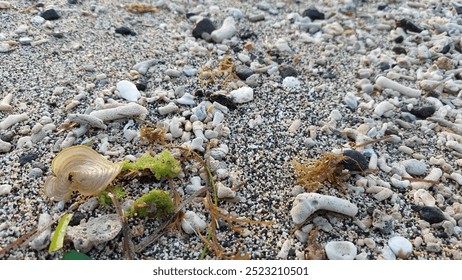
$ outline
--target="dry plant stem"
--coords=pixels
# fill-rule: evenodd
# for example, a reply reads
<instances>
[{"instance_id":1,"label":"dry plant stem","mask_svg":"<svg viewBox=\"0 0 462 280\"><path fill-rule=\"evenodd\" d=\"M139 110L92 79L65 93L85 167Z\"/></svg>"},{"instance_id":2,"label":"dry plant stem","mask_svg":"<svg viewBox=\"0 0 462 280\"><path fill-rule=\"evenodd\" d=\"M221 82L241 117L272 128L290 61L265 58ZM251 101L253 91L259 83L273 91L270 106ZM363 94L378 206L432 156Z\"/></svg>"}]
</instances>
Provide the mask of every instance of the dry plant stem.
<instances>
[{"instance_id":1,"label":"dry plant stem","mask_svg":"<svg viewBox=\"0 0 462 280\"><path fill-rule=\"evenodd\" d=\"M56 218L40 230L36 227L15 240L5 247L0 249L0 256L2 256L10 250L20 246L24 246L23 247L29 243L28 241L35 237L51 226L62 218L65 214L69 213L74 210L80 205L84 203L86 199L76 202L69 207L69 209L61 214Z\"/></svg>"},{"instance_id":2,"label":"dry plant stem","mask_svg":"<svg viewBox=\"0 0 462 280\"><path fill-rule=\"evenodd\" d=\"M417 178L406 177L402 177L403 180L407 180L411 182L420 182L427 183L438 184L439 182L440 181L429 180Z\"/></svg>"},{"instance_id":3,"label":"dry plant stem","mask_svg":"<svg viewBox=\"0 0 462 280\"><path fill-rule=\"evenodd\" d=\"M357 145L356 144L352 147L354 148L358 148L362 147L379 142L383 140L386 140L392 137L389 135L385 135L387 136L384 136L380 138L373 140L362 143Z\"/></svg>"},{"instance_id":4,"label":"dry plant stem","mask_svg":"<svg viewBox=\"0 0 462 280\"><path fill-rule=\"evenodd\" d=\"M179 212L188 204L195 198L202 195L203 194L207 191L207 187L203 187L197 191L187 199L185 200L177 207L176 208L174 212L169 219L160 226L155 232L144 239L138 244L135 247L135 253L139 253L143 250L162 235L163 233L162 231L168 226L169 226L172 221Z\"/></svg>"},{"instance_id":5,"label":"dry plant stem","mask_svg":"<svg viewBox=\"0 0 462 280\"><path fill-rule=\"evenodd\" d=\"M122 224L123 242L123 251L125 255L128 260L133 260L135 256L134 247L131 237L130 229L127 222L127 218L124 215L123 211L119 202L116 198L113 193L109 192L108 195L111 199Z\"/></svg>"}]
</instances>

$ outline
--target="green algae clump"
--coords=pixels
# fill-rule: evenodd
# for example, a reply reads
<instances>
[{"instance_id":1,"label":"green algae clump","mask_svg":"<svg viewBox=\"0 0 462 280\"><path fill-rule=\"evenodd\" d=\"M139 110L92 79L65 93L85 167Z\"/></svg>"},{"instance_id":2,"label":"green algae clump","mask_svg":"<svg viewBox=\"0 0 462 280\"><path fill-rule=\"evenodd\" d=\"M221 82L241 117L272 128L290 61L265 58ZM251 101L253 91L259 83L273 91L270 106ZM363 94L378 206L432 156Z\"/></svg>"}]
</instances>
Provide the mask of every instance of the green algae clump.
<instances>
[{"instance_id":1,"label":"green algae clump","mask_svg":"<svg viewBox=\"0 0 462 280\"><path fill-rule=\"evenodd\" d=\"M168 177L172 178L177 176L181 171L181 166L179 161L174 158L170 151L165 150L153 157L149 152L146 153L134 162L130 162L126 161L122 168L123 171L130 170L135 171L139 171L149 169L158 181L162 178Z\"/></svg>"},{"instance_id":2,"label":"green algae clump","mask_svg":"<svg viewBox=\"0 0 462 280\"><path fill-rule=\"evenodd\" d=\"M127 213L128 216L134 216L136 215L140 217L152 217L159 218L167 216L173 213L174 209L174 205L172 200L170 197L168 192L161 190L155 189L140 197L133 202L130 209Z\"/></svg>"}]
</instances>

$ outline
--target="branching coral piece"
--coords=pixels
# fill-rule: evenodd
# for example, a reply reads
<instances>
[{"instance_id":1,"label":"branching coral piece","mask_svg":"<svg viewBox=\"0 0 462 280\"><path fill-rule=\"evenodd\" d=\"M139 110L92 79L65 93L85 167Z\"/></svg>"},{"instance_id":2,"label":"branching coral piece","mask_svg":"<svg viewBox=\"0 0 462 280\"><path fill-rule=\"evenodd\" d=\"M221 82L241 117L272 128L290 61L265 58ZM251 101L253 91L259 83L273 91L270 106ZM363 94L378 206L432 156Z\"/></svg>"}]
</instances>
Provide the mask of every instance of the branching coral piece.
<instances>
[{"instance_id":1,"label":"branching coral piece","mask_svg":"<svg viewBox=\"0 0 462 280\"><path fill-rule=\"evenodd\" d=\"M172 214L174 210L174 206L172 200L167 192L162 190L151 190L151 191L137 199L131 206L127 216L134 216L135 214L141 217L151 217L160 218Z\"/></svg>"},{"instance_id":2,"label":"branching coral piece","mask_svg":"<svg viewBox=\"0 0 462 280\"><path fill-rule=\"evenodd\" d=\"M122 167L122 163L114 163L106 159L91 148L82 145L67 148L61 151L52 161L52 171L55 176L49 176L45 182L45 194L49 197L57 201L67 200L75 190L84 195L96 195L106 188L116 177L120 172Z\"/></svg>"},{"instance_id":3,"label":"branching coral piece","mask_svg":"<svg viewBox=\"0 0 462 280\"><path fill-rule=\"evenodd\" d=\"M164 151L154 157L148 152L141 156L137 161L132 163L125 161L122 169L123 171L128 170L140 171L145 169L149 169L154 175L158 180L162 178L168 177L172 178L177 176L181 171L181 167L180 162L176 160L168 150L164 150Z\"/></svg>"}]
</instances>

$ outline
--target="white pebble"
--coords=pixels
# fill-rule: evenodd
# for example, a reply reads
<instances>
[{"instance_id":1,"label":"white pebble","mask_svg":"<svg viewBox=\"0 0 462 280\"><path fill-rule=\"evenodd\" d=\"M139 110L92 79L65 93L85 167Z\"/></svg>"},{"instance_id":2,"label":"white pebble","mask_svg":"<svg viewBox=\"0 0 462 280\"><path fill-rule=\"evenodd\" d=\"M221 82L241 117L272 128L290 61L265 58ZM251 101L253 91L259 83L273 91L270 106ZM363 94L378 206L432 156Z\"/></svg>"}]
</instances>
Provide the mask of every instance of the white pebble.
<instances>
[{"instance_id":1,"label":"white pebble","mask_svg":"<svg viewBox=\"0 0 462 280\"><path fill-rule=\"evenodd\" d=\"M397 188L405 188L409 187L410 183L410 181L408 180L400 180L396 178L392 177L390 179L391 186L392 185Z\"/></svg>"},{"instance_id":2,"label":"white pebble","mask_svg":"<svg viewBox=\"0 0 462 280\"><path fill-rule=\"evenodd\" d=\"M157 63L159 61L155 59L150 59L152 60L143 61L136 64L132 67L132 68L138 72L143 75L145 75L149 69L151 67Z\"/></svg>"},{"instance_id":3,"label":"white pebble","mask_svg":"<svg viewBox=\"0 0 462 280\"><path fill-rule=\"evenodd\" d=\"M408 258L411 254L413 250L413 246L409 240L403 237L399 236L394 236L388 240L388 245L395 255L399 258L404 259L408 259Z\"/></svg>"},{"instance_id":4,"label":"white pebble","mask_svg":"<svg viewBox=\"0 0 462 280\"><path fill-rule=\"evenodd\" d=\"M7 117L1 122L0 123L0 129L6 130L7 129L17 123L22 122L28 119L30 117L25 113L21 113L23 114L14 115L10 115Z\"/></svg>"},{"instance_id":5,"label":"white pebble","mask_svg":"<svg viewBox=\"0 0 462 280\"><path fill-rule=\"evenodd\" d=\"M428 175L424 178L425 180L434 181L438 182L441 177L443 173L441 169L439 168L433 168ZM426 189L430 188L433 184L434 183L428 182L411 182L411 185L413 189Z\"/></svg>"},{"instance_id":6,"label":"white pebble","mask_svg":"<svg viewBox=\"0 0 462 280\"><path fill-rule=\"evenodd\" d=\"M214 114L213 119L211 124L213 128L214 127L221 123L224 119L224 114L219 111L216 111Z\"/></svg>"},{"instance_id":7,"label":"white pebble","mask_svg":"<svg viewBox=\"0 0 462 280\"><path fill-rule=\"evenodd\" d=\"M166 115L171 113L176 112L180 109L179 108L175 103L171 102L166 105L161 107L158 107L158 110L161 115Z\"/></svg>"},{"instance_id":8,"label":"white pebble","mask_svg":"<svg viewBox=\"0 0 462 280\"><path fill-rule=\"evenodd\" d=\"M185 192L188 194L193 194L204 186L201 185L201 178L198 176L194 176L190 178L191 184L187 185L185 188Z\"/></svg>"},{"instance_id":9,"label":"white pebble","mask_svg":"<svg viewBox=\"0 0 462 280\"><path fill-rule=\"evenodd\" d=\"M52 220L52 218L49 214L45 213L41 213L39 217L38 226L38 230L46 229L40 233L37 237L33 239L30 243L31 248L35 249L36 250L41 250L47 247L50 241L51 228L49 226Z\"/></svg>"},{"instance_id":10,"label":"white pebble","mask_svg":"<svg viewBox=\"0 0 462 280\"><path fill-rule=\"evenodd\" d=\"M242 87L236 90L231 91L231 97L234 102L238 104L249 102L253 100L253 89L249 87L245 86L246 87Z\"/></svg>"},{"instance_id":11,"label":"white pebble","mask_svg":"<svg viewBox=\"0 0 462 280\"><path fill-rule=\"evenodd\" d=\"M196 98L192 95L188 93L184 93L183 96L175 100L178 104L185 105L195 105L196 103L194 99Z\"/></svg>"},{"instance_id":12,"label":"white pebble","mask_svg":"<svg viewBox=\"0 0 462 280\"><path fill-rule=\"evenodd\" d=\"M382 201L391 197L394 193L391 189L386 188L382 188L379 192L374 195L374 198L378 200L378 201Z\"/></svg>"},{"instance_id":13,"label":"white pebble","mask_svg":"<svg viewBox=\"0 0 462 280\"><path fill-rule=\"evenodd\" d=\"M68 120L82 125L88 125L91 127L99 128L101 129L105 129L108 127L104 124L103 120L94 116L86 114L69 114L68 116Z\"/></svg>"},{"instance_id":14,"label":"white pebble","mask_svg":"<svg viewBox=\"0 0 462 280\"><path fill-rule=\"evenodd\" d=\"M315 193L304 193L298 195L293 203L293 207L290 213L295 224L301 224L315 212L319 210L326 210L335 212L343 214L351 217L356 215L358 211L357 206L350 202L346 200L338 198L333 196L323 195Z\"/></svg>"},{"instance_id":15,"label":"white pebble","mask_svg":"<svg viewBox=\"0 0 462 280\"><path fill-rule=\"evenodd\" d=\"M376 81L376 85L380 87L381 88L389 88L393 90L395 90L408 97L418 97L421 95L421 91L404 86L398 83L383 76L379 76Z\"/></svg>"},{"instance_id":16,"label":"white pebble","mask_svg":"<svg viewBox=\"0 0 462 280\"><path fill-rule=\"evenodd\" d=\"M302 124L302 121L299 119L295 119L292 123L288 129L289 132L294 133L299 129Z\"/></svg>"},{"instance_id":17,"label":"white pebble","mask_svg":"<svg viewBox=\"0 0 462 280\"><path fill-rule=\"evenodd\" d=\"M5 153L10 151L12 147L12 145L11 144L0 139L0 153Z\"/></svg>"},{"instance_id":18,"label":"white pebble","mask_svg":"<svg viewBox=\"0 0 462 280\"><path fill-rule=\"evenodd\" d=\"M0 9L7 9L11 7L11 4L8 2L4 1L0 1Z\"/></svg>"},{"instance_id":19,"label":"white pebble","mask_svg":"<svg viewBox=\"0 0 462 280\"><path fill-rule=\"evenodd\" d=\"M0 195L6 195L10 193L12 189L12 186L7 184L2 184L4 185L0 185Z\"/></svg>"},{"instance_id":20,"label":"white pebble","mask_svg":"<svg viewBox=\"0 0 462 280\"><path fill-rule=\"evenodd\" d=\"M287 76L289 77L284 78L283 83L282 82L283 87L290 89L300 89L301 87L301 83L297 78L292 76Z\"/></svg>"},{"instance_id":21,"label":"white pebble","mask_svg":"<svg viewBox=\"0 0 462 280\"><path fill-rule=\"evenodd\" d=\"M352 260L356 257L357 253L357 249L355 245L351 242L347 241L331 241L326 244L324 249L329 260Z\"/></svg>"},{"instance_id":22,"label":"white pebble","mask_svg":"<svg viewBox=\"0 0 462 280\"><path fill-rule=\"evenodd\" d=\"M423 205L432 207L436 205L436 201L434 197L431 194L431 193L424 189L418 189L414 194L414 203L417 205Z\"/></svg>"},{"instance_id":23,"label":"white pebble","mask_svg":"<svg viewBox=\"0 0 462 280\"><path fill-rule=\"evenodd\" d=\"M347 106L348 107L353 110L356 110L358 106L358 99L354 93L352 92L348 92L344 97L344 101Z\"/></svg>"},{"instance_id":24,"label":"white pebble","mask_svg":"<svg viewBox=\"0 0 462 280\"><path fill-rule=\"evenodd\" d=\"M219 183L216 183L217 193L217 197L220 199L226 199L235 198L237 193L230 188L226 186L224 186L221 182L217 182Z\"/></svg>"},{"instance_id":25,"label":"white pebble","mask_svg":"<svg viewBox=\"0 0 462 280\"><path fill-rule=\"evenodd\" d=\"M222 26L218 29L213 31L211 35L212 40L218 43L220 43L224 40L233 37L236 31L235 21L233 17L227 17L224 21Z\"/></svg>"},{"instance_id":26,"label":"white pebble","mask_svg":"<svg viewBox=\"0 0 462 280\"><path fill-rule=\"evenodd\" d=\"M462 185L462 175L458 173L454 172L452 174L451 172L450 178L457 182L461 187ZM1 147L0 150L1 152Z\"/></svg>"},{"instance_id":27,"label":"white pebble","mask_svg":"<svg viewBox=\"0 0 462 280\"><path fill-rule=\"evenodd\" d=\"M141 96L141 95L136 86L136 85L131 82L127 80L122 80L117 83L116 86L119 96L127 100L128 101L137 101Z\"/></svg>"},{"instance_id":28,"label":"white pebble","mask_svg":"<svg viewBox=\"0 0 462 280\"><path fill-rule=\"evenodd\" d=\"M401 164L403 164L405 168L407 173L418 176L425 174L425 173L427 169L427 164L421 161L414 159L411 159L407 160L401 161Z\"/></svg>"},{"instance_id":29,"label":"white pebble","mask_svg":"<svg viewBox=\"0 0 462 280\"><path fill-rule=\"evenodd\" d=\"M200 218L197 214L191 211L187 211L184 216L183 220L181 222L182 229L188 234L192 234L198 232L203 232L206 228L207 225L205 221Z\"/></svg>"},{"instance_id":30,"label":"white pebble","mask_svg":"<svg viewBox=\"0 0 462 280\"><path fill-rule=\"evenodd\" d=\"M140 119L144 120L146 117L148 112L146 108L138 104L134 103L129 104L113 108L110 108L91 112L90 115L98 118L104 121L102 122L121 119L132 118Z\"/></svg>"},{"instance_id":31,"label":"white pebble","mask_svg":"<svg viewBox=\"0 0 462 280\"><path fill-rule=\"evenodd\" d=\"M290 239L288 239L282 244L281 249L277 256L278 258L283 259L287 259L291 246L292 245Z\"/></svg>"},{"instance_id":32,"label":"white pebble","mask_svg":"<svg viewBox=\"0 0 462 280\"><path fill-rule=\"evenodd\" d=\"M169 129L171 134L173 138L178 138L182 136L183 135L183 131L181 128L181 123L179 118L175 117L171 120L171 121L169 125Z\"/></svg>"},{"instance_id":33,"label":"white pebble","mask_svg":"<svg viewBox=\"0 0 462 280\"><path fill-rule=\"evenodd\" d=\"M383 101L378 104L377 105L374 110L374 114L375 114L380 117L385 114L385 113L394 109L396 107L388 101Z\"/></svg>"},{"instance_id":34,"label":"white pebble","mask_svg":"<svg viewBox=\"0 0 462 280\"><path fill-rule=\"evenodd\" d=\"M447 141L446 144L447 147L458 152L458 153L462 153L462 144L457 142L458 141L449 140L451 141Z\"/></svg>"},{"instance_id":35,"label":"white pebble","mask_svg":"<svg viewBox=\"0 0 462 280\"><path fill-rule=\"evenodd\" d=\"M13 94L9 93L11 94L7 94L0 102L0 111L10 111L12 110L12 106L10 105L13 98Z\"/></svg>"}]
</instances>

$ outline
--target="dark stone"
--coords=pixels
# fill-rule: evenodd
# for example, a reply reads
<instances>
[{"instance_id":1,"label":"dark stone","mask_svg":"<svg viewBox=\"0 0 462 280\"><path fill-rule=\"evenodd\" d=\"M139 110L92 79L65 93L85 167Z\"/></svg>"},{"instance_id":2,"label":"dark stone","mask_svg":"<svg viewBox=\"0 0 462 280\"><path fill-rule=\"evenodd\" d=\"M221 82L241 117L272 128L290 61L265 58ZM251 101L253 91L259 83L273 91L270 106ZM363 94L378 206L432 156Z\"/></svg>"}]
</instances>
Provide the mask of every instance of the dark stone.
<instances>
[{"instance_id":1,"label":"dark stone","mask_svg":"<svg viewBox=\"0 0 462 280\"><path fill-rule=\"evenodd\" d=\"M60 39L64 37L64 34L60 32L53 32L52 35L54 37Z\"/></svg>"},{"instance_id":2,"label":"dark stone","mask_svg":"<svg viewBox=\"0 0 462 280\"><path fill-rule=\"evenodd\" d=\"M205 33L211 34L216 28L215 27L211 20L207 18L204 18L196 24L192 31L192 35L196 38L200 39L204 38L201 36Z\"/></svg>"},{"instance_id":3,"label":"dark stone","mask_svg":"<svg viewBox=\"0 0 462 280\"><path fill-rule=\"evenodd\" d=\"M380 62L377 66L381 71L384 71L391 68L390 64L388 62L384 61Z\"/></svg>"},{"instance_id":4,"label":"dark stone","mask_svg":"<svg viewBox=\"0 0 462 280\"><path fill-rule=\"evenodd\" d=\"M137 34L134 31L127 27L120 27L115 29L115 32L122 35L131 35L133 36Z\"/></svg>"},{"instance_id":5,"label":"dark stone","mask_svg":"<svg viewBox=\"0 0 462 280\"><path fill-rule=\"evenodd\" d=\"M329 79L333 79L336 78L336 74L331 70L328 70L323 76L323 78Z\"/></svg>"},{"instance_id":6,"label":"dark stone","mask_svg":"<svg viewBox=\"0 0 462 280\"><path fill-rule=\"evenodd\" d=\"M71 226L76 226L80 225L81 222L84 218L85 220L85 215L82 213L78 211L74 213L68 225Z\"/></svg>"},{"instance_id":7,"label":"dark stone","mask_svg":"<svg viewBox=\"0 0 462 280\"><path fill-rule=\"evenodd\" d=\"M325 14L321 12L314 8L310 8L303 11L302 17L309 17L312 21L317 20L324 20L325 18Z\"/></svg>"},{"instance_id":8,"label":"dark stone","mask_svg":"<svg viewBox=\"0 0 462 280\"><path fill-rule=\"evenodd\" d=\"M186 12L186 17L187 19L192 18L190 17L197 15L195 13L189 12L187 14Z\"/></svg>"},{"instance_id":9,"label":"dark stone","mask_svg":"<svg viewBox=\"0 0 462 280\"><path fill-rule=\"evenodd\" d=\"M29 163L38 158L38 154L33 152L29 152L31 153L25 153L20 156L18 161L20 165L20 166L24 166L27 163Z\"/></svg>"},{"instance_id":10,"label":"dark stone","mask_svg":"<svg viewBox=\"0 0 462 280\"><path fill-rule=\"evenodd\" d=\"M411 209L420 213L420 218L430 223L430 224L439 223L445 220L446 220L443 211L436 207L424 206L411 205Z\"/></svg>"},{"instance_id":11,"label":"dark stone","mask_svg":"<svg viewBox=\"0 0 462 280\"><path fill-rule=\"evenodd\" d=\"M56 20L60 18L60 17L56 11L57 10L51 9L50 9L41 13L40 16L46 20Z\"/></svg>"},{"instance_id":12,"label":"dark stone","mask_svg":"<svg viewBox=\"0 0 462 280\"><path fill-rule=\"evenodd\" d=\"M283 65L279 67L280 74L282 78L285 78L290 76L295 77L299 76L298 75L298 73L296 69L291 66L285 65Z\"/></svg>"},{"instance_id":13,"label":"dark stone","mask_svg":"<svg viewBox=\"0 0 462 280\"><path fill-rule=\"evenodd\" d=\"M144 82L139 81L135 84L137 89L143 91L145 91L147 88L147 84Z\"/></svg>"},{"instance_id":14,"label":"dark stone","mask_svg":"<svg viewBox=\"0 0 462 280\"><path fill-rule=\"evenodd\" d=\"M204 97L205 95L204 91L202 89L198 89L194 94L195 96L200 97Z\"/></svg>"},{"instance_id":15,"label":"dark stone","mask_svg":"<svg viewBox=\"0 0 462 280\"><path fill-rule=\"evenodd\" d=\"M217 102L227 107L231 110L233 110L237 108L236 104L233 102L231 98L225 95L219 94L213 94L209 97L209 101L212 102Z\"/></svg>"},{"instance_id":16,"label":"dark stone","mask_svg":"<svg viewBox=\"0 0 462 280\"><path fill-rule=\"evenodd\" d=\"M441 51L442 54L444 54L448 53L450 49L450 45L449 44L445 46L444 46L442 50Z\"/></svg>"},{"instance_id":17,"label":"dark stone","mask_svg":"<svg viewBox=\"0 0 462 280\"><path fill-rule=\"evenodd\" d=\"M343 154L344 158L341 162L342 165L344 169L355 172L362 172L368 169L368 161L366 157L361 153L357 151L353 150L346 150Z\"/></svg>"},{"instance_id":18,"label":"dark stone","mask_svg":"<svg viewBox=\"0 0 462 280\"><path fill-rule=\"evenodd\" d=\"M14 136L15 135L13 131L7 131L5 132L0 134L0 139L5 142L11 142L13 140Z\"/></svg>"},{"instance_id":19,"label":"dark stone","mask_svg":"<svg viewBox=\"0 0 462 280\"><path fill-rule=\"evenodd\" d=\"M290 248L288 252L288 256L292 257L296 256L296 252L294 248Z\"/></svg>"},{"instance_id":20,"label":"dark stone","mask_svg":"<svg viewBox=\"0 0 462 280\"><path fill-rule=\"evenodd\" d=\"M396 26L399 27L403 28L405 31L409 31L419 33L423 31L423 29L419 27L414 23L411 21L407 19L396 20Z\"/></svg>"},{"instance_id":21,"label":"dark stone","mask_svg":"<svg viewBox=\"0 0 462 280\"><path fill-rule=\"evenodd\" d=\"M239 33L239 37L244 40L248 39L252 37L257 37L257 35L252 31L248 29L242 29Z\"/></svg>"},{"instance_id":22,"label":"dark stone","mask_svg":"<svg viewBox=\"0 0 462 280\"><path fill-rule=\"evenodd\" d=\"M250 67L244 65L240 65L236 67L235 70L236 75L242 80L244 80L244 81L254 73L250 68Z\"/></svg>"},{"instance_id":23,"label":"dark stone","mask_svg":"<svg viewBox=\"0 0 462 280\"><path fill-rule=\"evenodd\" d=\"M377 8L379 10L384 10L389 6L386 4L379 4Z\"/></svg>"},{"instance_id":24,"label":"dark stone","mask_svg":"<svg viewBox=\"0 0 462 280\"><path fill-rule=\"evenodd\" d=\"M68 2L67 0L68 4L77 4L77 0L68 0Z\"/></svg>"},{"instance_id":25,"label":"dark stone","mask_svg":"<svg viewBox=\"0 0 462 280\"><path fill-rule=\"evenodd\" d=\"M396 37L394 40L395 43L402 43L404 41L404 37L400 35L401 36Z\"/></svg>"},{"instance_id":26,"label":"dark stone","mask_svg":"<svg viewBox=\"0 0 462 280\"><path fill-rule=\"evenodd\" d=\"M421 119L425 119L431 116L435 113L436 110L434 106L424 106L420 107L415 107L409 112L412 114Z\"/></svg>"},{"instance_id":27,"label":"dark stone","mask_svg":"<svg viewBox=\"0 0 462 280\"><path fill-rule=\"evenodd\" d=\"M458 15L462 14L462 5L459 4L455 2L451 1L452 4Z\"/></svg>"},{"instance_id":28,"label":"dark stone","mask_svg":"<svg viewBox=\"0 0 462 280\"><path fill-rule=\"evenodd\" d=\"M398 46L394 46L392 50L397 54L407 54L406 48L405 50L404 48L399 46Z\"/></svg>"}]
</instances>

